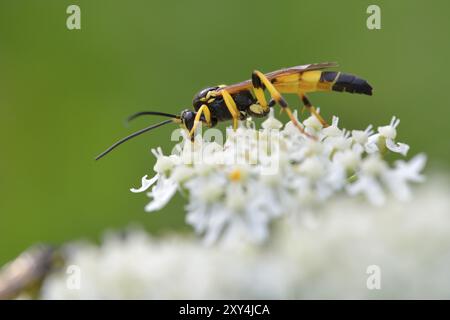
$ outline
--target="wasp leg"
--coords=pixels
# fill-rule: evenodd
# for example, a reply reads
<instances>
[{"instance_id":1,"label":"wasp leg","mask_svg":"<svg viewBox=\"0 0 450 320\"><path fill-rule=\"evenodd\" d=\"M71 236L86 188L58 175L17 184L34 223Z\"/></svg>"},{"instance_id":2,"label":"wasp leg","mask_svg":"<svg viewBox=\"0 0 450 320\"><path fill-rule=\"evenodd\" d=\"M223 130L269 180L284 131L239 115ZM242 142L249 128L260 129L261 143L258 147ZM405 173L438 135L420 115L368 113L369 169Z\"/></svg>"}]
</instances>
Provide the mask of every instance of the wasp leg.
<instances>
[{"instance_id":1,"label":"wasp leg","mask_svg":"<svg viewBox=\"0 0 450 320\"><path fill-rule=\"evenodd\" d=\"M303 103L305 108L313 115L316 117L323 126L324 127L328 127L329 125L323 118L316 110L314 106L313 107L306 95L300 92L298 94L301 99Z\"/></svg>"},{"instance_id":2,"label":"wasp leg","mask_svg":"<svg viewBox=\"0 0 450 320\"><path fill-rule=\"evenodd\" d=\"M207 105L203 104L199 109L195 117L193 126L190 131L189 134L191 138L192 139L193 139L196 129L199 123L201 122L201 117L203 113L205 116L206 124L209 126L211 126L211 114L209 109Z\"/></svg>"},{"instance_id":3,"label":"wasp leg","mask_svg":"<svg viewBox=\"0 0 450 320\"><path fill-rule=\"evenodd\" d=\"M272 100L280 105L283 111L285 111L293 124L300 130L300 132L311 138L315 138L304 131L303 127L297 120L294 116L291 110L286 101L280 93L267 78L264 74L257 70L252 73L252 82L254 89L255 87L255 92L260 90L260 92L264 90L264 86L269 91ZM264 98L260 98L255 94L257 99L260 104L266 101L264 95L262 95ZM273 104L271 103L268 105L270 106Z\"/></svg>"},{"instance_id":4,"label":"wasp leg","mask_svg":"<svg viewBox=\"0 0 450 320\"><path fill-rule=\"evenodd\" d=\"M240 113L233 98L232 97L226 90L221 90L222 96L227 107L232 117L233 121L233 129L236 130L238 125L238 121L240 118Z\"/></svg>"},{"instance_id":5,"label":"wasp leg","mask_svg":"<svg viewBox=\"0 0 450 320\"><path fill-rule=\"evenodd\" d=\"M268 105L264 92L264 88L261 84L261 81L259 77L254 72L252 75L252 88L259 105L260 105L266 114L269 110L269 106L271 106L274 104L273 99L271 99Z\"/></svg>"}]
</instances>

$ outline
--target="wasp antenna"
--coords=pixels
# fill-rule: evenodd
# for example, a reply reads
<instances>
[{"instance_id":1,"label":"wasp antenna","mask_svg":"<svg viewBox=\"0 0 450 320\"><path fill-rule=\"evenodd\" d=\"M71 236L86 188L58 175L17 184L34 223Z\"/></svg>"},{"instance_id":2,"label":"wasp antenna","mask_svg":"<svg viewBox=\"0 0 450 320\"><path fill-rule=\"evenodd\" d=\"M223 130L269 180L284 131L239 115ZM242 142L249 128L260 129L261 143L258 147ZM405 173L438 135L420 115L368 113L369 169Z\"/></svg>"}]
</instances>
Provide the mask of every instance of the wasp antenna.
<instances>
[{"instance_id":1,"label":"wasp antenna","mask_svg":"<svg viewBox=\"0 0 450 320\"><path fill-rule=\"evenodd\" d=\"M123 143L129 140L146 132L164 125L169 123L173 123L174 122L171 118L171 120L167 120L157 124L151 126L140 130L128 136L123 138L112 145L107 149L96 157L95 160L98 160L104 156Z\"/></svg>"},{"instance_id":2,"label":"wasp antenna","mask_svg":"<svg viewBox=\"0 0 450 320\"><path fill-rule=\"evenodd\" d=\"M161 112L145 111L141 111L143 112L138 112L129 116L126 121L129 122L143 115L152 115L168 117L172 118L179 119L179 116L172 114Z\"/></svg>"}]
</instances>

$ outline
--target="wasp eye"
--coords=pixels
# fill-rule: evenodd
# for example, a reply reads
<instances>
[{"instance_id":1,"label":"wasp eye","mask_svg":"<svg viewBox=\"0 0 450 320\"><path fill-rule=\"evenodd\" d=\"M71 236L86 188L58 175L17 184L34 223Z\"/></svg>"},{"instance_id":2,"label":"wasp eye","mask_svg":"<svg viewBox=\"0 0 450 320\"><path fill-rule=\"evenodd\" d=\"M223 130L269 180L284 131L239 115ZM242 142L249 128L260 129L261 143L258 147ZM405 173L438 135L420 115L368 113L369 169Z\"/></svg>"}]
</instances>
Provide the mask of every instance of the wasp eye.
<instances>
[{"instance_id":1,"label":"wasp eye","mask_svg":"<svg viewBox=\"0 0 450 320\"><path fill-rule=\"evenodd\" d=\"M195 116L194 113L195 112L190 111L186 111L183 116L184 120L189 121L189 120L193 120Z\"/></svg>"}]
</instances>

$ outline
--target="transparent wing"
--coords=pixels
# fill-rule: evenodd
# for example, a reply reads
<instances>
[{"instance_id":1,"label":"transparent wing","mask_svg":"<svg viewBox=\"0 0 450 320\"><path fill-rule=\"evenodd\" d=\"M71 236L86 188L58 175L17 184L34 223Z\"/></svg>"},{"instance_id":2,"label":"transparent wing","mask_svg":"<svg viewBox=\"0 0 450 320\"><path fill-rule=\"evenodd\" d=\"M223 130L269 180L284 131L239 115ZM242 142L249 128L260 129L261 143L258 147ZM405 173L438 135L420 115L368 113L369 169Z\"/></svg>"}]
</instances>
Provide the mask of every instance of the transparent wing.
<instances>
[{"instance_id":1,"label":"transparent wing","mask_svg":"<svg viewBox=\"0 0 450 320\"><path fill-rule=\"evenodd\" d=\"M276 78L281 78L289 75L301 73L307 71L315 70L319 70L338 66L338 64L334 62L326 62L324 63L318 63L303 65L296 66L282 69L278 70L265 74L268 79L272 80ZM235 93L244 90L250 89L252 86L251 80L247 80L242 82L226 86L217 90L219 91L225 89L230 93Z\"/></svg>"}]
</instances>

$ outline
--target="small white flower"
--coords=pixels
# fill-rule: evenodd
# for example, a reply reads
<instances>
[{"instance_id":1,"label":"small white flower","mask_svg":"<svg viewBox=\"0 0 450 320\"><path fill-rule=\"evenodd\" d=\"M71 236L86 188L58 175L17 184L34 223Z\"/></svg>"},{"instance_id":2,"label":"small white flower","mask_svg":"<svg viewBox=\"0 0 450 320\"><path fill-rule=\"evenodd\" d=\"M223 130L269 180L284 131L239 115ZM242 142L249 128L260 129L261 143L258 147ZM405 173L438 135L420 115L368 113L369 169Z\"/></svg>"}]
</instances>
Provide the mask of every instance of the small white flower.
<instances>
[{"instance_id":1,"label":"small white flower","mask_svg":"<svg viewBox=\"0 0 450 320\"><path fill-rule=\"evenodd\" d=\"M332 123L331 125L327 127L322 130L322 134L327 137L337 137L342 136L342 130L338 128L339 118L334 116L333 115Z\"/></svg>"},{"instance_id":2,"label":"small white flower","mask_svg":"<svg viewBox=\"0 0 450 320\"><path fill-rule=\"evenodd\" d=\"M298 134L298 130L299 130L296 126L292 121L288 121L284 127L283 133L289 135L297 137L301 137ZM299 124L300 122L298 119L298 114L297 110L294 110L293 115Z\"/></svg>"},{"instance_id":3,"label":"small white flower","mask_svg":"<svg viewBox=\"0 0 450 320\"><path fill-rule=\"evenodd\" d=\"M359 164L361 159L360 153L356 152L353 150L347 150L349 149L342 151L335 154L333 158L333 162L338 164L344 168L346 170L355 170Z\"/></svg>"},{"instance_id":4,"label":"small white flower","mask_svg":"<svg viewBox=\"0 0 450 320\"><path fill-rule=\"evenodd\" d=\"M424 180L424 176L420 174L424 167L426 162L426 156L423 154L418 154L408 162L402 161L397 161L395 164L395 168L388 171L384 174L383 178L385 183L395 197L396 196L399 200L407 201L411 199L411 190L409 186L409 182L421 182Z\"/></svg>"},{"instance_id":5,"label":"small white flower","mask_svg":"<svg viewBox=\"0 0 450 320\"><path fill-rule=\"evenodd\" d=\"M351 147L352 141L347 135L342 135L340 136L335 136L326 138L324 142L324 146L329 150L330 154L337 151L343 151L347 150Z\"/></svg>"},{"instance_id":6,"label":"small white flower","mask_svg":"<svg viewBox=\"0 0 450 320\"><path fill-rule=\"evenodd\" d=\"M275 129L277 130L282 128L283 124L278 120L274 117L274 109L272 108L270 108L269 115L267 119L261 124L262 128L267 129Z\"/></svg>"},{"instance_id":7,"label":"small white flower","mask_svg":"<svg viewBox=\"0 0 450 320\"><path fill-rule=\"evenodd\" d=\"M397 135L397 131L396 129L400 122L401 121L394 116L391 121L391 123L387 126L378 127L378 134L372 135L369 140L366 146L368 152L373 153L377 150L383 151L385 147L393 152L399 153L405 156L409 149L409 145L402 143L396 143L395 139Z\"/></svg>"},{"instance_id":8,"label":"small white flower","mask_svg":"<svg viewBox=\"0 0 450 320\"><path fill-rule=\"evenodd\" d=\"M376 155L371 155L366 158L363 161L361 165L361 170L363 174L365 174L373 176L381 175L386 168L387 170L387 166L380 156Z\"/></svg>"},{"instance_id":9,"label":"small white flower","mask_svg":"<svg viewBox=\"0 0 450 320\"><path fill-rule=\"evenodd\" d=\"M378 155L371 155L362 161L360 172L357 175L357 181L351 184L347 185L346 190L351 195L355 195L361 193L365 194L366 198L373 204L379 206L385 204L386 197L382 187L378 180L384 173L387 168L386 164L383 161Z\"/></svg>"},{"instance_id":10,"label":"small white flower","mask_svg":"<svg viewBox=\"0 0 450 320\"><path fill-rule=\"evenodd\" d=\"M408 162L401 160L395 162L396 167L396 171L398 175L410 181L417 182L422 182L426 179L421 173L425 166L427 157L423 153L417 155Z\"/></svg>"},{"instance_id":11,"label":"small white flower","mask_svg":"<svg viewBox=\"0 0 450 320\"><path fill-rule=\"evenodd\" d=\"M174 161L175 157L169 156L164 156L161 148L156 149L158 150L152 149L152 153L154 154L157 159L157 161L154 167L155 172L162 174L165 174L169 172L175 165Z\"/></svg>"},{"instance_id":12,"label":"small white flower","mask_svg":"<svg viewBox=\"0 0 450 320\"><path fill-rule=\"evenodd\" d=\"M355 142L359 144L364 145L368 142L369 137L373 134L372 125L369 125L364 131L362 130L352 130L352 137Z\"/></svg>"},{"instance_id":13,"label":"small white flower","mask_svg":"<svg viewBox=\"0 0 450 320\"><path fill-rule=\"evenodd\" d=\"M307 131L312 132L312 133L320 131L323 127L323 126L316 116L312 115L311 116L304 120L303 123Z\"/></svg>"},{"instance_id":14,"label":"small white flower","mask_svg":"<svg viewBox=\"0 0 450 320\"><path fill-rule=\"evenodd\" d=\"M358 194L363 193L369 201L374 205L380 206L385 203L386 197L384 192L380 184L374 176L368 175L362 175L358 177L357 182L351 184L346 187L347 192L351 195L355 195Z\"/></svg>"}]
</instances>

